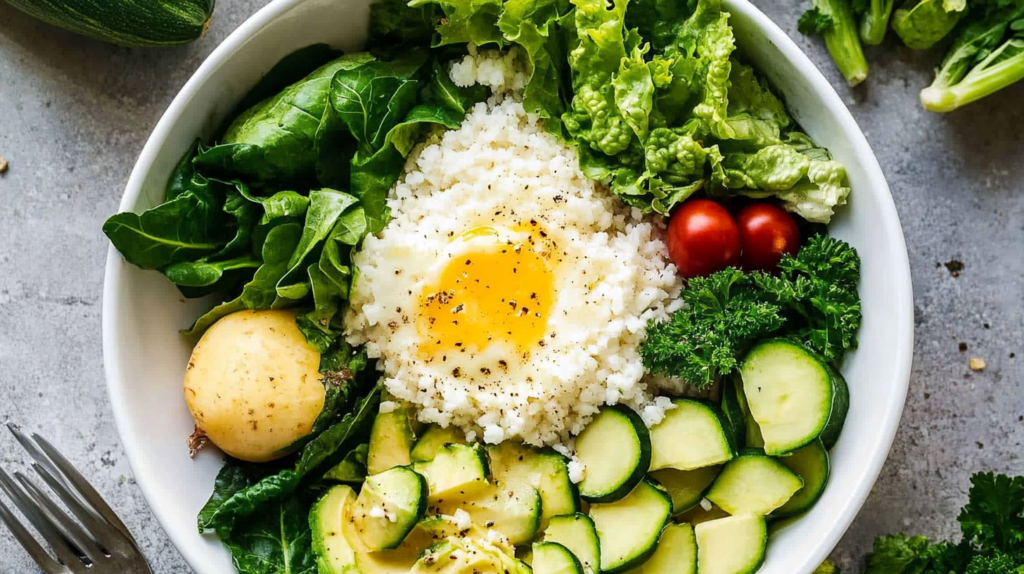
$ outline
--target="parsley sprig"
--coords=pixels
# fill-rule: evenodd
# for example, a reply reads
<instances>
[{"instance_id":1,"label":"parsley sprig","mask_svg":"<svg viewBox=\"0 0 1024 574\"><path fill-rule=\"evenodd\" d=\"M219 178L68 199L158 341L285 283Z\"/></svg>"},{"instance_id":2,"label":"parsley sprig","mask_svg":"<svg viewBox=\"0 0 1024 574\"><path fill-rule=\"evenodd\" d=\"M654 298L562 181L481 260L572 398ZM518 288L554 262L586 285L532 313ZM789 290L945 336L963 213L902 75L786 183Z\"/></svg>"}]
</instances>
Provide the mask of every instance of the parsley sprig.
<instances>
[{"instance_id":1,"label":"parsley sprig","mask_svg":"<svg viewBox=\"0 0 1024 574\"><path fill-rule=\"evenodd\" d=\"M699 389L712 383L716 374L726 375L737 368L740 356L756 341L767 336L789 336L803 343L828 360L839 360L847 349L856 345L856 333L861 323L861 311L857 289L860 262L855 250L843 241L816 235L793 257L783 257L778 274L748 273L730 268L703 278L692 279L681 295L686 306L672 315L668 322L648 324L646 341L641 348L641 356L648 371L680 377Z\"/></svg>"}]
</instances>

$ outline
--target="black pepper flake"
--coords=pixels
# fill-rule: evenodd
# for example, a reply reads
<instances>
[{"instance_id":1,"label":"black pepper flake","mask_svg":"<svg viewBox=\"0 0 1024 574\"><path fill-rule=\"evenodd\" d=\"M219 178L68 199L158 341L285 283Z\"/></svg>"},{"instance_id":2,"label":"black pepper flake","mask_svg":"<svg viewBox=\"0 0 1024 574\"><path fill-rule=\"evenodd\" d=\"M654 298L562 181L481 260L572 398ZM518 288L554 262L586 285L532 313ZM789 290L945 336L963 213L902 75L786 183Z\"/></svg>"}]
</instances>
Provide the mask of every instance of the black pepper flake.
<instances>
[{"instance_id":1,"label":"black pepper flake","mask_svg":"<svg viewBox=\"0 0 1024 574\"><path fill-rule=\"evenodd\" d=\"M968 350L968 346L966 342L960 342L959 345L959 351L961 352L965 352Z\"/></svg>"}]
</instances>

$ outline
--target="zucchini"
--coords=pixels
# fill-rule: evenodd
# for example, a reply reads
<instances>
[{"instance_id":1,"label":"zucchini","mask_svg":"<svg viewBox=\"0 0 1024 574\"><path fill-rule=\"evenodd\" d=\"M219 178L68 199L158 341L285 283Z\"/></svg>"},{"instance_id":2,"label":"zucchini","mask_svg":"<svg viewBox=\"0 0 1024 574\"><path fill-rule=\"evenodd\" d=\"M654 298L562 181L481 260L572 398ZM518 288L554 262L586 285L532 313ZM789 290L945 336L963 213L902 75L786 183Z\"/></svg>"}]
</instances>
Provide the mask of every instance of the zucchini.
<instances>
[{"instance_id":1,"label":"zucchini","mask_svg":"<svg viewBox=\"0 0 1024 574\"><path fill-rule=\"evenodd\" d=\"M498 532L506 537L511 544L518 545L530 542L538 532L541 513L541 500L538 491L529 485L521 484L508 489L490 485L470 496L454 495L438 502L436 509L439 513L454 516L456 511L461 509L469 514L473 523Z\"/></svg>"},{"instance_id":2,"label":"zucchini","mask_svg":"<svg viewBox=\"0 0 1024 574\"><path fill-rule=\"evenodd\" d=\"M428 495L427 484L423 477L408 467L395 467L384 472L367 478L356 500L353 512L353 526L365 549L372 552L398 548L412 529L425 517Z\"/></svg>"},{"instance_id":3,"label":"zucchini","mask_svg":"<svg viewBox=\"0 0 1024 574\"><path fill-rule=\"evenodd\" d=\"M546 542L556 542L566 547L581 562L584 572L591 573L599 572L600 564L600 546L596 528L592 518L579 512L569 515L552 517L542 539Z\"/></svg>"},{"instance_id":4,"label":"zucchini","mask_svg":"<svg viewBox=\"0 0 1024 574\"><path fill-rule=\"evenodd\" d=\"M660 536L657 548L652 556L640 566L632 570L627 574L697 574L697 549L693 526L685 523L680 524L670 523L663 530Z\"/></svg>"},{"instance_id":5,"label":"zucchini","mask_svg":"<svg viewBox=\"0 0 1024 574\"><path fill-rule=\"evenodd\" d=\"M489 472L486 452L478 444L473 446L452 444L446 444L432 461L413 465L413 469L425 477L428 484L430 504L434 505L450 498L469 495L483 490L490 486L488 479Z\"/></svg>"},{"instance_id":6,"label":"zucchini","mask_svg":"<svg viewBox=\"0 0 1024 574\"><path fill-rule=\"evenodd\" d=\"M669 468L680 470L689 470L725 463L734 457L734 448L730 441L731 433L727 432L728 423L723 424L721 410L702 400L677 398L672 401L676 408L667 411L663 420L651 429L652 456L650 470Z\"/></svg>"},{"instance_id":7,"label":"zucchini","mask_svg":"<svg viewBox=\"0 0 1024 574\"><path fill-rule=\"evenodd\" d=\"M412 463L410 452L413 447L414 437L410 424L408 407L403 403L397 403L393 401L385 401L393 406L393 410L378 413L374 420L371 431L367 457L367 472L372 475L381 473L394 467L406 466Z\"/></svg>"},{"instance_id":8,"label":"zucchini","mask_svg":"<svg viewBox=\"0 0 1024 574\"><path fill-rule=\"evenodd\" d=\"M763 516L749 515L738 515L698 524L695 528L695 534L698 550L697 569L700 574L752 574L756 572L764 560L767 538L767 526Z\"/></svg>"},{"instance_id":9,"label":"zucchini","mask_svg":"<svg viewBox=\"0 0 1024 574\"><path fill-rule=\"evenodd\" d=\"M609 502L621 499L632 491L643 479L650 467L652 454L652 443L650 433L641 418L628 407L616 405L604 409L590 422L578 437L576 443L577 456L586 469L586 476L579 484L580 496L591 502Z\"/></svg>"},{"instance_id":10,"label":"zucchini","mask_svg":"<svg viewBox=\"0 0 1024 574\"><path fill-rule=\"evenodd\" d=\"M777 460L763 455L760 451L751 451L745 453L726 464L708 492L706 498L732 515L745 514L766 515L785 504L798 491L803 487L803 482L798 476Z\"/></svg>"},{"instance_id":11,"label":"zucchini","mask_svg":"<svg viewBox=\"0 0 1024 574\"><path fill-rule=\"evenodd\" d=\"M463 433L452 426L443 428L435 425L430 425L423 432L416 441L411 450L410 456L413 462L427 462L433 459L438 451L446 444L467 444Z\"/></svg>"},{"instance_id":12,"label":"zucchini","mask_svg":"<svg viewBox=\"0 0 1024 574\"><path fill-rule=\"evenodd\" d=\"M324 480L356 485L361 485L367 476L366 462L367 450L367 444L363 443L345 455L344 459L325 473L323 477Z\"/></svg>"},{"instance_id":13,"label":"zucchini","mask_svg":"<svg viewBox=\"0 0 1024 574\"><path fill-rule=\"evenodd\" d=\"M844 415L833 418L835 387L831 369L818 357L802 345L787 339L770 339L754 346L748 354L741 368L744 392L752 415L760 427L766 453L773 456L788 454L810 443L822 433L832 419L841 427Z\"/></svg>"},{"instance_id":14,"label":"zucchini","mask_svg":"<svg viewBox=\"0 0 1024 574\"><path fill-rule=\"evenodd\" d=\"M642 564L655 552L661 531L672 515L671 497L659 486L650 480L644 480L623 499L609 503L594 503L589 510L596 527L600 548L600 572L605 573L621 572Z\"/></svg>"},{"instance_id":15,"label":"zucchini","mask_svg":"<svg viewBox=\"0 0 1024 574\"><path fill-rule=\"evenodd\" d=\"M555 542L541 542L533 544L532 565L533 574L583 574L583 568L576 556L563 545Z\"/></svg>"},{"instance_id":16,"label":"zucchini","mask_svg":"<svg viewBox=\"0 0 1024 574\"><path fill-rule=\"evenodd\" d=\"M787 456L780 458L780 462L802 479L804 487L795 493L791 499L772 513L772 517L785 517L798 514L810 508L822 495L830 473L830 466L827 451L819 439Z\"/></svg>"},{"instance_id":17,"label":"zucchini","mask_svg":"<svg viewBox=\"0 0 1024 574\"><path fill-rule=\"evenodd\" d=\"M338 485L328 490L326 494L315 503L309 515L309 520L312 533L312 549L317 560L317 568L320 574L343 574L352 570L355 563L355 550L345 535L343 518L356 499L356 494L350 486Z\"/></svg>"},{"instance_id":18,"label":"zucchini","mask_svg":"<svg viewBox=\"0 0 1024 574\"><path fill-rule=\"evenodd\" d=\"M674 469L664 469L652 472L649 477L655 480L664 487L672 499L674 516L684 513L698 505L709 487L719 474L721 467L716 465L696 469L689 471L681 471Z\"/></svg>"},{"instance_id":19,"label":"zucchini","mask_svg":"<svg viewBox=\"0 0 1024 574\"><path fill-rule=\"evenodd\" d=\"M736 374L723 379L721 391L721 410L726 428L726 432L730 434L730 441L736 448L745 443L747 434L746 425L749 411L745 396L743 395L742 382Z\"/></svg>"},{"instance_id":20,"label":"zucchini","mask_svg":"<svg viewBox=\"0 0 1024 574\"><path fill-rule=\"evenodd\" d=\"M565 458L554 451L537 449L520 444L506 441L499 445L487 446L493 483L500 488L514 489L521 485L527 485L536 489L541 496L542 510L539 528L544 531L553 516L578 512L577 488L570 480Z\"/></svg>"},{"instance_id":21,"label":"zucchini","mask_svg":"<svg viewBox=\"0 0 1024 574\"><path fill-rule=\"evenodd\" d=\"M730 516L728 513L708 501L706 504L709 507L706 509L700 504L676 517L675 520L681 523L689 523L695 526L702 523Z\"/></svg>"},{"instance_id":22,"label":"zucchini","mask_svg":"<svg viewBox=\"0 0 1024 574\"><path fill-rule=\"evenodd\" d=\"M90 37L122 46L135 47L167 46L188 43L204 35L210 23L214 9L214 0L7 0L8 4L47 23Z\"/></svg>"},{"instance_id":23,"label":"zucchini","mask_svg":"<svg viewBox=\"0 0 1024 574\"><path fill-rule=\"evenodd\" d=\"M834 368L826 363L832 385L833 397L832 409L828 421L819 436L825 449L831 449L837 442L845 422L849 407L849 389L844 377Z\"/></svg>"}]
</instances>

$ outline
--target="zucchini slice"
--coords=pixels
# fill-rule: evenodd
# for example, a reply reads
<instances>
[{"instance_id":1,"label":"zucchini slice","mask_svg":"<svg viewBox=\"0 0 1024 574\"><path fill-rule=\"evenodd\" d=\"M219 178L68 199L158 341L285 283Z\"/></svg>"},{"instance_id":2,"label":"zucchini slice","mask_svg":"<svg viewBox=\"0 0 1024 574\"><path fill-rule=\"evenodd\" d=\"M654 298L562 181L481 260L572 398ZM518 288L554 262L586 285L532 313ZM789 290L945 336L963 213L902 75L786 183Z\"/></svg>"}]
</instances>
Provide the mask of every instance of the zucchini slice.
<instances>
[{"instance_id":1,"label":"zucchini slice","mask_svg":"<svg viewBox=\"0 0 1024 574\"><path fill-rule=\"evenodd\" d=\"M835 393L830 369L806 347L787 339L771 339L757 344L748 354L741 368L744 392L753 417L760 427L766 453L775 456L792 452L811 442L821 434L831 418Z\"/></svg>"},{"instance_id":2,"label":"zucchini slice","mask_svg":"<svg viewBox=\"0 0 1024 574\"><path fill-rule=\"evenodd\" d=\"M673 469L664 469L656 471L650 473L649 477L655 480L663 486L669 494L672 500L674 517L679 515L697 506L723 467L716 465L685 471Z\"/></svg>"},{"instance_id":3,"label":"zucchini slice","mask_svg":"<svg viewBox=\"0 0 1024 574\"><path fill-rule=\"evenodd\" d=\"M444 428L434 425L430 425L423 432L417 440L411 450L410 454L412 462L428 462L432 460L440 449L446 444L468 444L462 432L451 426Z\"/></svg>"},{"instance_id":4,"label":"zucchini slice","mask_svg":"<svg viewBox=\"0 0 1024 574\"><path fill-rule=\"evenodd\" d=\"M657 548L652 556L640 566L631 570L628 574L697 574L697 549L693 526L685 523L680 524L670 523L663 530L660 536Z\"/></svg>"},{"instance_id":5,"label":"zucchini slice","mask_svg":"<svg viewBox=\"0 0 1024 574\"><path fill-rule=\"evenodd\" d=\"M348 485L339 485L331 488L313 506L309 518L312 535L312 549L317 559L317 569L322 574L344 574L354 569L356 551L346 537L343 527L345 522L343 518L347 516L346 508L350 508L356 498L356 492Z\"/></svg>"},{"instance_id":6,"label":"zucchini slice","mask_svg":"<svg viewBox=\"0 0 1024 574\"><path fill-rule=\"evenodd\" d=\"M719 507L712 505L709 500L708 504L709 508L705 509L701 504L674 518L676 521L682 523L689 523L695 526L702 523L731 516Z\"/></svg>"},{"instance_id":7,"label":"zucchini slice","mask_svg":"<svg viewBox=\"0 0 1024 574\"><path fill-rule=\"evenodd\" d=\"M454 495L438 502L436 509L440 514L453 515L460 509L469 514L473 523L488 529L493 529L505 536L512 545L524 544L532 541L539 529L542 503L538 491L529 485L521 484L510 488L501 488L495 485L489 485L472 496Z\"/></svg>"},{"instance_id":8,"label":"zucchini slice","mask_svg":"<svg viewBox=\"0 0 1024 574\"><path fill-rule=\"evenodd\" d=\"M599 573L600 563L600 546L596 528L592 519L587 515L580 513L553 517L544 533L544 542L557 542L570 550L582 565L585 573Z\"/></svg>"},{"instance_id":9,"label":"zucchini slice","mask_svg":"<svg viewBox=\"0 0 1024 574\"><path fill-rule=\"evenodd\" d=\"M596 503L591 505L590 514L596 526L600 548L600 571L610 573L625 571L646 561L655 551L661 531L671 516L672 511L671 500L667 492L652 481L644 480L623 499L609 503Z\"/></svg>"},{"instance_id":10,"label":"zucchini slice","mask_svg":"<svg viewBox=\"0 0 1024 574\"><path fill-rule=\"evenodd\" d=\"M695 535L697 546L697 571L701 574L753 574L759 569L764 560L767 538L767 526L763 516L749 515L739 515L706 522L695 526Z\"/></svg>"},{"instance_id":11,"label":"zucchini slice","mask_svg":"<svg viewBox=\"0 0 1024 574\"><path fill-rule=\"evenodd\" d=\"M539 542L533 544L533 549L531 566L535 574L583 574L583 567L575 555L563 545L555 542Z\"/></svg>"},{"instance_id":12,"label":"zucchini slice","mask_svg":"<svg viewBox=\"0 0 1024 574\"><path fill-rule=\"evenodd\" d=\"M734 448L730 441L730 434L725 430L728 425L723 423L719 410L709 403L694 399L677 398L672 401L675 407L665 413L665 418L651 429L652 455L650 471L671 468L682 470L689 470L725 463L734 457Z\"/></svg>"},{"instance_id":13,"label":"zucchini slice","mask_svg":"<svg viewBox=\"0 0 1024 574\"><path fill-rule=\"evenodd\" d=\"M403 403L398 403L392 411L378 413L372 426L369 442L367 457L367 470L370 475L379 474L394 467L411 465L410 452L413 446L414 439L409 420L408 407Z\"/></svg>"},{"instance_id":14,"label":"zucchini slice","mask_svg":"<svg viewBox=\"0 0 1024 574\"><path fill-rule=\"evenodd\" d=\"M708 492L706 497L713 503L732 515L745 514L766 515L785 504L798 491L803 487L803 480L776 459L765 456L759 451L748 451L726 464Z\"/></svg>"},{"instance_id":15,"label":"zucchini slice","mask_svg":"<svg viewBox=\"0 0 1024 574\"><path fill-rule=\"evenodd\" d=\"M325 480L357 485L361 485L367 475L366 461L368 448L367 444L361 444L345 455L344 459L325 473L323 477Z\"/></svg>"},{"instance_id":16,"label":"zucchini slice","mask_svg":"<svg viewBox=\"0 0 1024 574\"><path fill-rule=\"evenodd\" d=\"M464 497L483 490L491 485L488 481L489 471L486 452L478 445L461 445L448 443L442 447L433 460L413 465L413 469L423 475L427 480L431 505L435 505L446 499L454 497Z\"/></svg>"},{"instance_id":17,"label":"zucchini slice","mask_svg":"<svg viewBox=\"0 0 1024 574\"><path fill-rule=\"evenodd\" d=\"M641 418L629 408L621 405L615 405L603 409L589 424L577 438L576 443L577 456L586 469L586 477L578 484L581 497L591 502L609 502L621 499L632 491L643 479L650 467L652 446L650 433Z\"/></svg>"},{"instance_id":18,"label":"zucchini slice","mask_svg":"<svg viewBox=\"0 0 1024 574\"><path fill-rule=\"evenodd\" d=\"M849 389L844 377L834 368L826 363L832 384L833 394L832 409L828 421L820 434L820 438L825 449L831 449L838 440L845 422L849 407Z\"/></svg>"},{"instance_id":19,"label":"zucchini slice","mask_svg":"<svg viewBox=\"0 0 1024 574\"><path fill-rule=\"evenodd\" d=\"M744 445L746 438L746 422L749 414L749 410L742 388L742 381L735 372L733 375L725 378L722 383L721 392L721 410L726 428L726 432L730 434L730 442L735 446Z\"/></svg>"},{"instance_id":20,"label":"zucchini slice","mask_svg":"<svg viewBox=\"0 0 1024 574\"><path fill-rule=\"evenodd\" d=\"M782 506L772 512L772 517L784 517L798 514L810 508L822 495L830 473L830 465L828 455L822 441L817 440L787 456L780 458L780 462L803 480L803 488L798 491Z\"/></svg>"},{"instance_id":21,"label":"zucchini slice","mask_svg":"<svg viewBox=\"0 0 1024 574\"><path fill-rule=\"evenodd\" d=\"M353 527L366 550L371 552L394 549L401 545L409 533L425 516L428 496L427 484L423 477L408 467L396 467L379 474L368 477L363 485L353 508Z\"/></svg>"},{"instance_id":22,"label":"zucchini slice","mask_svg":"<svg viewBox=\"0 0 1024 574\"><path fill-rule=\"evenodd\" d=\"M498 486L514 489L519 485L527 485L536 489L540 493L542 510L539 528L545 530L552 516L575 513L579 509L577 487L570 481L567 465L564 457L552 450L541 450L517 443L507 441L498 445L488 446L487 450L493 482Z\"/></svg>"}]
</instances>

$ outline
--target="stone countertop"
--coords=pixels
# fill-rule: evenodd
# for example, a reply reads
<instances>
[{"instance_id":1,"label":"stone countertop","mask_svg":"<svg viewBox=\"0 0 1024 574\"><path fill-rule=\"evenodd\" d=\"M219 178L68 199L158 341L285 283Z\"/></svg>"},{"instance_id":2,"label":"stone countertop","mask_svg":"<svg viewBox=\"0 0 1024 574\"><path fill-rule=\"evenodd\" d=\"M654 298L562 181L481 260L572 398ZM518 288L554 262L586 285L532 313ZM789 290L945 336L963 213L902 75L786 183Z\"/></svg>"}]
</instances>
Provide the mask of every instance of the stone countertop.
<instances>
[{"instance_id":1,"label":"stone countertop","mask_svg":"<svg viewBox=\"0 0 1024 574\"><path fill-rule=\"evenodd\" d=\"M864 86L847 89L820 42L795 33L796 21L805 7L803 0L753 0L798 42L836 87L871 142L895 196L907 240L915 289L916 340L915 361L906 410L890 457L865 507L832 555L847 572L857 572L875 535L897 531L947 537L959 532L954 518L965 499L971 473L979 469L1024 474L1019 452L1024 433L1024 108L1024 82L948 116L935 115L920 108L916 92L928 83L942 53L914 53L891 40L867 51L872 74ZM42 433L62 449L120 514L137 537L157 573L188 573L188 569L153 518L131 476L111 416L103 376L100 325L102 281L107 243L100 229L105 218L115 212L132 165L160 114L207 54L259 6L264 0L223 0L206 38L185 47L151 50L117 48L71 34L36 21L0 2L0 154L10 162L0 182L0 421ZM0 529L0 572L22 574L37 570L5 530ZM25 458L7 433L0 434L0 461L6 469L25 470ZM984 358L988 367L978 373L967 366L970 357ZM944 263L962 261L964 269L954 277Z\"/></svg>"}]
</instances>

